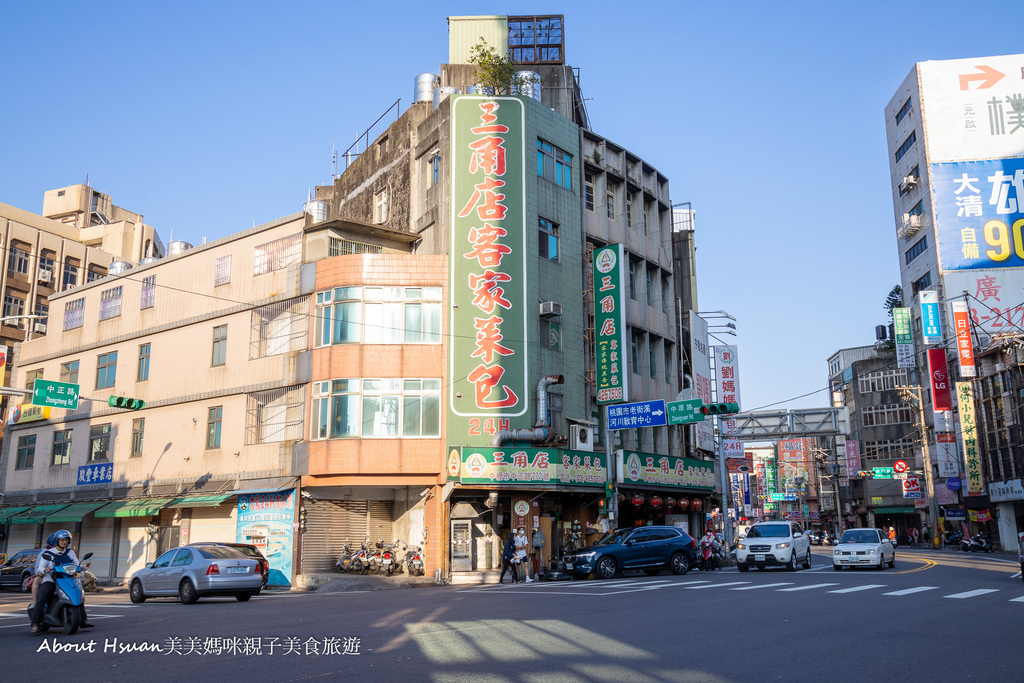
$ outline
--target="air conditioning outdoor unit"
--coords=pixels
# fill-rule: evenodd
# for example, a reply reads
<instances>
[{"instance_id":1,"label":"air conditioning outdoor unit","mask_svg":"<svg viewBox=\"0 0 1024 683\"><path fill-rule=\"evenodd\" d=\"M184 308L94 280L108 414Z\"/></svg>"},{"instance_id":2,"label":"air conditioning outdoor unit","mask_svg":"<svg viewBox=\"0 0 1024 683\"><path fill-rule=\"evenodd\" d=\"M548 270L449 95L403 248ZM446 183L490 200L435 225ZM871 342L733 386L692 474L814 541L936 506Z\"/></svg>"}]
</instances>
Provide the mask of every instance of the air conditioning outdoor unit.
<instances>
[{"instance_id":1,"label":"air conditioning outdoor unit","mask_svg":"<svg viewBox=\"0 0 1024 683\"><path fill-rule=\"evenodd\" d=\"M36 322L33 327L33 331L36 333L45 334L47 330L47 322Z\"/></svg>"},{"instance_id":2,"label":"air conditioning outdoor unit","mask_svg":"<svg viewBox=\"0 0 1024 683\"><path fill-rule=\"evenodd\" d=\"M909 188L915 186L919 180L913 175L907 175L902 181L904 186Z\"/></svg>"},{"instance_id":3,"label":"air conditioning outdoor unit","mask_svg":"<svg viewBox=\"0 0 1024 683\"><path fill-rule=\"evenodd\" d=\"M540 303L540 317L545 318L561 316L562 312L562 307L560 303L549 301Z\"/></svg>"},{"instance_id":4,"label":"air conditioning outdoor unit","mask_svg":"<svg viewBox=\"0 0 1024 683\"><path fill-rule=\"evenodd\" d=\"M48 269L40 269L39 274L38 280L42 283L50 283L53 278L53 271Z\"/></svg>"},{"instance_id":5,"label":"air conditioning outdoor unit","mask_svg":"<svg viewBox=\"0 0 1024 683\"><path fill-rule=\"evenodd\" d=\"M569 445L571 450L576 450L589 452L593 452L593 428L585 425L574 424L570 426L570 432Z\"/></svg>"}]
</instances>

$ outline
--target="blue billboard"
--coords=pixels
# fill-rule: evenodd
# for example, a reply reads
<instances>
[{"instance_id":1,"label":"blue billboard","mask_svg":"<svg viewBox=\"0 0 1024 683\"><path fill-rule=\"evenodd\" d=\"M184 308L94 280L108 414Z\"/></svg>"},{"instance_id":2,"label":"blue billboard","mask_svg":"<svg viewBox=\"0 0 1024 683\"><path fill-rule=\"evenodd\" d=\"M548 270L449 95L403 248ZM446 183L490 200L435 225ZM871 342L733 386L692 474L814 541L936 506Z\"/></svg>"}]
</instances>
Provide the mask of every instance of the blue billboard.
<instances>
[{"instance_id":1,"label":"blue billboard","mask_svg":"<svg viewBox=\"0 0 1024 683\"><path fill-rule=\"evenodd\" d=\"M292 561L296 520L296 493L295 488L283 491L262 493L242 494L238 496L237 511L237 542L255 545L270 563L269 586L291 586L294 576Z\"/></svg>"},{"instance_id":2,"label":"blue billboard","mask_svg":"<svg viewBox=\"0 0 1024 683\"><path fill-rule=\"evenodd\" d=\"M993 160L939 163L930 166L936 237L942 271L982 268L1024 267L1024 157Z\"/></svg>"}]
</instances>

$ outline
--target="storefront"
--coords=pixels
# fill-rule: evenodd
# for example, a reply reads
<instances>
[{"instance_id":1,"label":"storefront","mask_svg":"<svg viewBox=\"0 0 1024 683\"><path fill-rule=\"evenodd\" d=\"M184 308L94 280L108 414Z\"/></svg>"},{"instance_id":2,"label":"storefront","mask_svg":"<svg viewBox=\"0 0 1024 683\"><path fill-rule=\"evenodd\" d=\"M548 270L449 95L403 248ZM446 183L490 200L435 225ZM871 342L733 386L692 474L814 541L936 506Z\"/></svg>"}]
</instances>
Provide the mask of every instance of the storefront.
<instances>
[{"instance_id":1,"label":"storefront","mask_svg":"<svg viewBox=\"0 0 1024 683\"><path fill-rule=\"evenodd\" d=\"M998 531L998 541L1004 549L1012 549L1016 546L1019 532L1024 531L1024 480L1017 479L998 482L991 482L988 486L989 498L994 507Z\"/></svg>"},{"instance_id":2,"label":"storefront","mask_svg":"<svg viewBox=\"0 0 1024 683\"><path fill-rule=\"evenodd\" d=\"M704 532L707 514L712 510L711 499L715 485L715 471L713 462L663 455L619 450L616 457L620 499L618 527L663 524L679 526L698 539Z\"/></svg>"}]
</instances>

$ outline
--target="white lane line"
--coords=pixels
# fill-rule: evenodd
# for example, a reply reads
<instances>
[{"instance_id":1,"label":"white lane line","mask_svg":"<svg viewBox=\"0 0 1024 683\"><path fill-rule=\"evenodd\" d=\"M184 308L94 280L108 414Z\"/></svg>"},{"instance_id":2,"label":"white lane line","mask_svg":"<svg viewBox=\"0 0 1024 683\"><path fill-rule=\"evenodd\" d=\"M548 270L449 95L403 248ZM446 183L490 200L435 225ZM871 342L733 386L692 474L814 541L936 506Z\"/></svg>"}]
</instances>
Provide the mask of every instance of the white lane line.
<instances>
[{"instance_id":1,"label":"white lane line","mask_svg":"<svg viewBox=\"0 0 1024 683\"><path fill-rule=\"evenodd\" d=\"M531 584L531 589L539 589L543 590L548 587L549 592L558 592L555 588L565 589L580 588L596 588L613 587L617 588L629 586L651 586L655 584L666 585L672 583L674 579L660 579L651 581L639 580L618 581L614 580L566 582L543 582ZM522 592L519 588L513 587L526 584L513 584L509 586L491 585L457 590L456 592Z\"/></svg>"},{"instance_id":2,"label":"white lane line","mask_svg":"<svg viewBox=\"0 0 1024 683\"><path fill-rule=\"evenodd\" d=\"M878 584L868 584L866 585L858 586L850 588L837 590L828 591L828 593L834 593L838 594L849 593L872 589L886 587L886 585Z\"/></svg>"},{"instance_id":3,"label":"white lane line","mask_svg":"<svg viewBox=\"0 0 1024 683\"><path fill-rule=\"evenodd\" d=\"M26 614L25 622L15 624L0 626L0 629L19 628L27 628L30 624ZM89 614L90 619L121 618L125 615L103 615L95 614L97 615ZM64 633L59 629L51 626L50 633L59 634ZM84 632L81 628L79 632Z\"/></svg>"},{"instance_id":4,"label":"white lane line","mask_svg":"<svg viewBox=\"0 0 1024 683\"><path fill-rule=\"evenodd\" d=\"M696 589L715 588L738 585L744 585L752 582L746 581L737 581L735 582L717 583L708 585L694 586L690 586L686 589L692 590Z\"/></svg>"},{"instance_id":5,"label":"white lane line","mask_svg":"<svg viewBox=\"0 0 1024 683\"><path fill-rule=\"evenodd\" d=\"M943 596L944 598L963 599L974 597L994 592L998 592L998 589L979 589L955 594Z\"/></svg>"},{"instance_id":6,"label":"white lane line","mask_svg":"<svg viewBox=\"0 0 1024 683\"><path fill-rule=\"evenodd\" d=\"M754 590L759 589L775 587L782 586L793 585L793 582L782 582L778 583L774 583L757 585L737 588L732 588L728 590L741 591Z\"/></svg>"},{"instance_id":7,"label":"white lane line","mask_svg":"<svg viewBox=\"0 0 1024 683\"><path fill-rule=\"evenodd\" d=\"M692 581L690 582L684 582L664 584L660 585L641 588L636 588L618 591L614 591L599 593L599 595L613 595L625 593L639 592L644 591L670 587L685 586L689 586L690 584L705 583L709 583L706 581ZM694 587L705 587L703 586L691 586Z\"/></svg>"},{"instance_id":8,"label":"white lane line","mask_svg":"<svg viewBox=\"0 0 1024 683\"><path fill-rule=\"evenodd\" d=\"M882 595L902 596L925 591L934 590L939 587L925 586L917 587L903 590L885 593Z\"/></svg>"},{"instance_id":9,"label":"white lane line","mask_svg":"<svg viewBox=\"0 0 1024 683\"><path fill-rule=\"evenodd\" d=\"M797 591L808 590L825 587L839 585L841 584L836 583L822 583L820 584L815 584L804 586L800 586L791 588L779 589L778 593L779 592L793 592Z\"/></svg>"}]
</instances>

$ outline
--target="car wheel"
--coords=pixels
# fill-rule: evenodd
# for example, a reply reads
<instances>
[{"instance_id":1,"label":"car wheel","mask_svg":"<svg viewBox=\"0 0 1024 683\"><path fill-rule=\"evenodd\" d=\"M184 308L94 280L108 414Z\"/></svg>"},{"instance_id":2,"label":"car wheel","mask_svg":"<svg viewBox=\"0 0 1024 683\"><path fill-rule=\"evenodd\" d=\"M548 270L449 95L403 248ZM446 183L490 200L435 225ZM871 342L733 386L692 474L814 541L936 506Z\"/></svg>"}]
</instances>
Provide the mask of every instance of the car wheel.
<instances>
[{"instance_id":1,"label":"car wheel","mask_svg":"<svg viewBox=\"0 0 1024 683\"><path fill-rule=\"evenodd\" d=\"M138 579L132 582L130 589L130 598L132 602L138 604L144 602L146 599L141 582Z\"/></svg>"},{"instance_id":2,"label":"car wheel","mask_svg":"<svg viewBox=\"0 0 1024 683\"><path fill-rule=\"evenodd\" d=\"M833 569L836 571L841 571L842 569L842 565L834 564L833 565Z\"/></svg>"},{"instance_id":3,"label":"car wheel","mask_svg":"<svg viewBox=\"0 0 1024 683\"><path fill-rule=\"evenodd\" d=\"M690 567L689 560L685 554L681 553L677 553L670 559L670 567L672 572L677 575L684 575L689 571Z\"/></svg>"},{"instance_id":4,"label":"car wheel","mask_svg":"<svg viewBox=\"0 0 1024 683\"><path fill-rule=\"evenodd\" d=\"M182 604L193 604L197 601L199 596L190 580L186 579L179 585L179 596Z\"/></svg>"},{"instance_id":5,"label":"car wheel","mask_svg":"<svg viewBox=\"0 0 1024 683\"><path fill-rule=\"evenodd\" d=\"M249 601L253 594L247 593L240 593L235 596L238 602L244 602Z\"/></svg>"},{"instance_id":6,"label":"car wheel","mask_svg":"<svg viewBox=\"0 0 1024 683\"><path fill-rule=\"evenodd\" d=\"M885 565L884 554L879 556L879 562L877 566L878 571L879 570L883 570L885 569Z\"/></svg>"},{"instance_id":7,"label":"car wheel","mask_svg":"<svg viewBox=\"0 0 1024 683\"><path fill-rule=\"evenodd\" d=\"M791 557L789 561L786 566L787 571L795 572L797 569L795 550L791 553Z\"/></svg>"},{"instance_id":8,"label":"car wheel","mask_svg":"<svg viewBox=\"0 0 1024 683\"><path fill-rule=\"evenodd\" d=\"M610 579L615 576L617 569L616 561L611 557L601 557L595 568L595 574L602 579Z\"/></svg>"},{"instance_id":9,"label":"car wheel","mask_svg":"<svg viewBox=\"0 0 1024 683\"><path fill-rule=\"evenodd\" d=\"M27 573L22 577L21 584L21 593L27 593L31 592L31 587L30 582L31 578L31 574Z\"/></svg>"},{"instance_id":10,"label":"car wheel","mask_svg":"<svg viewBox=\"0 0 1024 683\"><path fill-rule=\"evenodd\" d=\"M748 571L749 567L745 564L743 563L739 563L738 562L737 567L739 571L744 573Z\"/></svg>"},{"instance_id":11,"label":"car wheel","mask_svg":"<svg viewBox=\"0 0 1024 683\"><path fill-rule=\"evenodd\" d=\"M657 575L660 571L660 569L658 568L649 568L643 570L645 574L649 576L653 576Z\"/></svg>"},{"instance_id":12,"label":"car wheel","mask_svg":"<svg viewBox=\"0 0 1024 683\"><path fill-rule=\"evenodd\" d=\"M895 568L896 564L896 559L895 552L893 552L890 562L888 564L889 568Z\"/></svg>"},{"instance_id":13,"label":"car wheel","mask_svg":"<svg viewBox=\"0 0 1024 683\"><path fill-rule=\"evenodd\" d=\"M812 561L811 556L811 552L809 548L807 549L806 559L802 565L803 569L810 569L812 565L811 564Z\"/></svg>"}]
</instances>

